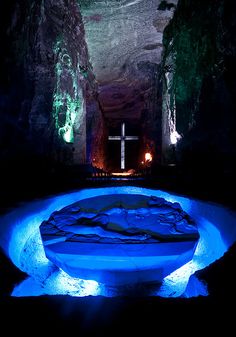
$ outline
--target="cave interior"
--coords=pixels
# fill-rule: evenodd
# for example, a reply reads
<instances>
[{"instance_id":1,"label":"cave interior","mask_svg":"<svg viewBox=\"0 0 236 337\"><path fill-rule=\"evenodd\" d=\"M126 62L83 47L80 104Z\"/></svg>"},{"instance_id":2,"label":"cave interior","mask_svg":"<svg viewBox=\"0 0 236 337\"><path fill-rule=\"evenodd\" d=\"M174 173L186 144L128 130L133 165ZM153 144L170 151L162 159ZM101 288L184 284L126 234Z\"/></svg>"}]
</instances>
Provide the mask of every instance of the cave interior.
<instances>
[{"instance_id":1,"label":"cave interior","mask_svg":"<svg viewBox=\"0 0 236 337\"><path fill-rule=\"evenodd\" d=\"M112 173L139 175L141 180L128 180L128 184L162 189L212 202L218 202L235 210L236 117L235 99L236 95L236 4L234 0L98 0L44 0L36 1L28 0L12 1L0 3L0 39L3 47L0 56L0 122L1 215L22 203L42 197L75 189L127 184L126 180L110 180ZM129 299L104 300L103 304L98 302L102 300L87 298L85 313L90 313L91 305L102 306L107 316L110 308L125 322L128 310L133 310L135 318L139 316L137 307L146 306L147 312L145 318L154 316L152 309L162 307L164 317L168 310L176 310L178 305L183 308L182 300L166 302L162 299L136 299L137 306ZM225 303L230 292L229 287L232 271L230 267L235 260L235 246L229 254L212 269L203 272L205 278L212 281L213 299L204 299L205 311L218 297ZM29 314L31 306L36 307L38 314L46 305L48 312L55 309L60 299L51 300L46 297L32 301L12 299L5 303L6 313L17 312L23 304ZM13 284L22 276L1 252L1 263L8 272L8 277L0 270L3 297L9 293ZM82 314L83 301L76 304L74 298L71 305L75 310L70 319L76 321L76 315L86 320ZM64 302L60 313L53 314L53 319L66 316L68 321L69 311ZM95 326L105 326L105 317L100 315L94 318ZM103 173L108 179L86 179ZM192 308L203 303L201 297L197 303L191 302ZM117 317L113 323L119 326ZM144 156L149 153L151 161Z\"/></svg>"}]
</instances>

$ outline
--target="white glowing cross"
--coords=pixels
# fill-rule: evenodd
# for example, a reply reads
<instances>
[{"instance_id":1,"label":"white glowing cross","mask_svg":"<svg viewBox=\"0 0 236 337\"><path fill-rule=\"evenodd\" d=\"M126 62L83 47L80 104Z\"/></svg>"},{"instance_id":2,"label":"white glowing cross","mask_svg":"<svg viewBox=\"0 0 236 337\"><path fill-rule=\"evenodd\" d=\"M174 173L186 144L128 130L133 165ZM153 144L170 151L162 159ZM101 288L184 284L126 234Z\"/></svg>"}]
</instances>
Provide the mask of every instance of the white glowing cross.
<instances>
[{"instance_id":1,"label":"white glowing cross","mask_svg":"<svg viewBox=\"0 0 236 337\"><path fill-rule=\"evenodd\" d=\"M126 136L125 131L125 125L124 121L121 125L121 136L109 136L108 139L111 140L116 140L121 141L121 169L125 169L125 141L132 140L137 140L140 138L137 136Z\"/></svg>"}]
</instances>

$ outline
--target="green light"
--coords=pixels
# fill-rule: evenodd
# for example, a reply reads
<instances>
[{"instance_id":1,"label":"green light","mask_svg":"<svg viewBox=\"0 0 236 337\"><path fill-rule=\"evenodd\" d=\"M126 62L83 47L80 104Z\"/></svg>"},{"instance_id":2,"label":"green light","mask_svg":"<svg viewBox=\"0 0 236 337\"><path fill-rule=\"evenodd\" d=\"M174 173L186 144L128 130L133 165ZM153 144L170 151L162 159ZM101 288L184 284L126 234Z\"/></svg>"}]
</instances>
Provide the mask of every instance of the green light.
<instances>
[{"instance_id":1,"label":"green light","mask_svg":"<svg viewBox=\"0 0 236 337\"><path fill-rule=\"evenodd\" d=\"M74 135L75 123L78 130L79 122L80 118L83 114L81 101L82 103L81 91L78 85L79 80L80 68L79 66L73 66L72 60L65 47L62 47L63 41L61 40L56 42L54 49L54 53L58 60L55 66L56 80L56 87L54 91L53 102L53 117L55 121L55 125L59 136L67 143L74 143Z\"/></svg>"},{"instance_id":2,"label":"green light","mask_svg":"<svg viewBox=\"0 0 236 337\"><path fill-rule=\"evenodd\" d=\"M74 137L72 128L68 128L66 131L66 129L62 130L64 131L63 138L66 142L70 143L74 141Z\"/></svg>"}]
</instances>

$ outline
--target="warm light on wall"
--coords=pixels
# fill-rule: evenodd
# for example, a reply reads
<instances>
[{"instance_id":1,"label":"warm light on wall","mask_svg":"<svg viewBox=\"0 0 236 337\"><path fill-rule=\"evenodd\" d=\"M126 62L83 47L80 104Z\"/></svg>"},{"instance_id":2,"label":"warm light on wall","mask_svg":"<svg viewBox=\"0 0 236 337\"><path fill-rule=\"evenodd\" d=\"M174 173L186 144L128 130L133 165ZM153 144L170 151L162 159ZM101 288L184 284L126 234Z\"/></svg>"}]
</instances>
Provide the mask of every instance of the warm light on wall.
<instances>
[{"instance_id":1,"label":"warm light on wall","mask_svg":"<svg viewBox=\"0 0 236 337\"><path fill-rule=\"evenodd\" d=\"M145 162L151 162L152 161L152 157L151 153L147 152L146 154L145 152Z\"/></svg>"}]
</instances>

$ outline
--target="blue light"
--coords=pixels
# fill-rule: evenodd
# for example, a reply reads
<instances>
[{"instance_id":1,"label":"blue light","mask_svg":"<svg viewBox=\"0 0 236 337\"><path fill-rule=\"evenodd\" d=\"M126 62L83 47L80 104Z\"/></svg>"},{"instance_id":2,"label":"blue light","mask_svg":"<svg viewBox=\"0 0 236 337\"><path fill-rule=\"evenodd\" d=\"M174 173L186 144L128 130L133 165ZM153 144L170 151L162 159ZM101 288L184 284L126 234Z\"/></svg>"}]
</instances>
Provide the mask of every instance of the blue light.
<instances>
[{"instance_id":1,"label":"blue light","mask_svg":"<svg viewBox=\"0 0 236 337\"><path fill-rule=\"evenodd\" d=\"M198 289L197 295L207 295L208 293L205 285L202 283L195 277L194 285L191 292L188 282L190 277L198 270L202 269L216 260L216 254L221 257L227 249L227 248L223 241L219 231L214 225L205 219L201 219L198 223L198 227L200 234L200 239L198 244L194 255L192 260L166 277L163 282L162 287L158 290L157 295L165 297L169 297L172 293L172 297L185 296L185 290L188 285L188 297L190 296L189 293L196 293L196 286Z\"/></svg>"},{"instance_id":2,"label":"blue light","mask_svg":"<svg viewBox=\"0 0 236 337\"><path fill-rule=\"evenodd\" d=\"M113 293L104 286L93 280L83 280L70 277L48 260L45 256L40 234L39 227L43 220L47 220L53 212L82 199L100 195L115 194L140 194L161 197L171 202L179 202L181 206L196 222L200 235L200 239L192 260L165 278L161 286L154 291L154 295L164 297L188 297L208 294L206 286L193 276L194 272L205 267L221 257L236 239L235 221L236 217L235 213L220 205L209 203L172 194L162 191L130 186L87 189L28 203L1 217L0 245L16 266L30 276L14 288L11 296L30 296L49 295L94 296L100 295L105 296L115 296L116 292Z\"/></svg>"},{"instance_id":3,"label":"blue light","mask_svg":"<svg viewBox=\"0 0 236 337\"><path fill-rule=\"evenodd\" d=\"M100 295L100 285L96 281L90 280L85 280L73 278L61 270L55 270L49 276L40 282L35 281L34 277L30 277L15 287L11 295L16 297L29 296L52 295L68 295L77 297L92 296L96 296Z\"/></svg>"}]
</instances>

